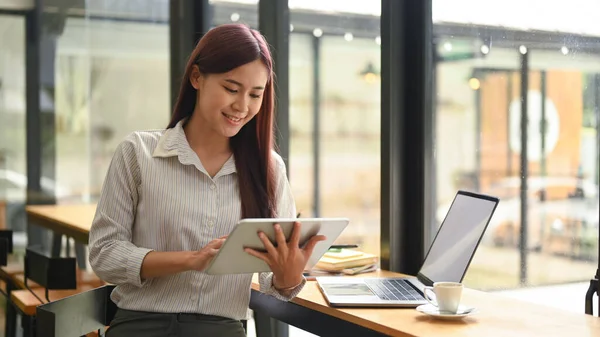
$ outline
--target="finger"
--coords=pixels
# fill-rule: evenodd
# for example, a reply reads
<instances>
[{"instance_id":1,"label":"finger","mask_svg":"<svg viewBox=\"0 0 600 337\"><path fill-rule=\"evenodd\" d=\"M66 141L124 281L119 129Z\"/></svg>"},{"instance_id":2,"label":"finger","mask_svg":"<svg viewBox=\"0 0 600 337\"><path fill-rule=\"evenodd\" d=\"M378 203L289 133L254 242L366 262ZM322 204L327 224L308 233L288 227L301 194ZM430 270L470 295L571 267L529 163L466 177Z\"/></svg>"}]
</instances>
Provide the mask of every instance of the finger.
<instances>
[{"instance_id":1,"label":"finger","mask_svg":"<svg viewBox=\"0 0 600 337\"><path fill-rule=\"evenodd\" d=\"M216 239L209 242L210 243L206 246L212 248L217 248L217 249L221 247L225 241L225 239Z\"/></svg>"},{"instance_id":2,"label":"finger","mask_svg":"<svg viewBox=\"0 0 600 337\"><path fill-rule=\"evenodd\" d=\"M299 243L301 230L301 225L299 222L295 222L293 228L293 229L290 240L290 245L295 248L299 247Z\"/></svg>"},{"instance_id":3,"label":"finger","mask_svg":"<svg viewBox=\"0 0 600 337\"><path fill-rule=\"evenodd\" d=\"M269 256L267 253L263 253L250 248L245 248L244 251L250 255L251 255L260 259L267 263L270 267L271 264L270 261Z\"/></svg>"},{"instance_id":4,"label":"finger","mask_svg":"<svg viewBox=\"0 0 600 337\"><path fill-rule=\"evenodd\" d=\"M277 257L278 255L277 249L276 249L268 238L266 234L262 232L258 233L259 238L262 242L268 254L272 255L273 257Z\"/></svg>"},{"instance_id":5,"label":"finger","mask_svg":"<svg viewBox=\"0 0 600 337\"><path fill-rule=\"evenodd\" d=\"M213 241L211 247L216 249L220 249L224 243L225 241L225 239L218 239Z\"/></svg>"},{"instance_id":6,"label":"finger","mask_svg":"<svg viewBox=\"0 0 600 337\"><path fill-rule=\"evenodd\" d=\"M275 233L275 238L278 246L278 250L282 248L284 252L287 248L285 236L281 227L278 223L274 225Z\"/></svg>"},{"instance_id":7,"label":"finger","mask_svg":"<svg viewBox=\"0 0 600 337\"><path fill-rule=\"evenodd\" d=\"M218 249L210 248L206 250L206 252L208 256L212 258L213 257L218 253Z\"/></svg>"},{"instance_id":8,"label":"finger","mask_svg":"<svg viewBox=\"0 0 600 337\"><path fill-rule=\"evenodd\" d=\"M318 235L311 237L311 238L306 245L303 250L306 257L310 257L315 247L318 242L326 240L326 237L323 235Z\"/></svg>"},{"instance_id":9,"label":"finger","mask_svg":"<svg viewBox=\"0 0 600 337\"><path fill-rule=\"evenodd\" d=\"M205 248L204 250L203 248L202 254L204 255L204 259L206 262L210 262L218 252L218 249L210 248Z\"/></svg>"},{"instance_id":10,"label":"finger","mask_svg":"<svg viewBox=\"0 0 600 337\"><path fill-rule=\"evenodd\" d=\"M225 239L229 236L227 235L225 235L218 238L219 239Z\"/></svg>"}]
</instances>

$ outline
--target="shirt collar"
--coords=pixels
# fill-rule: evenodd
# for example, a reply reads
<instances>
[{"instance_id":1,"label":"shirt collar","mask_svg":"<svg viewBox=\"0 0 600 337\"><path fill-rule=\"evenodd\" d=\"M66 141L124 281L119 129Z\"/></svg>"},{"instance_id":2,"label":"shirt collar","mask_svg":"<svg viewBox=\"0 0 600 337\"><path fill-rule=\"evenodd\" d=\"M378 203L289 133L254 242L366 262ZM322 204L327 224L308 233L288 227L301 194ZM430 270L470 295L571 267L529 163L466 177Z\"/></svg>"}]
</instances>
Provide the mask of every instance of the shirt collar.
<instances>
[{"instance_id":1,"label":"shirt collar","mask_svg":"<svg viewBox=\"0 0 600 337\"><path fill-rule=\"evenodd\" d=\"M165 131L161 136L157 145L152 154L153 158L160 157L165 158L175 156L177 155L177 149L173 146L174 140L177 136L177 129L180 128L183 130L180 125L180 121L174 128L170 128L165 130Z\"/></svg>"},{"instance_id":2,"label":"shirt collar","mask_svg":"<svg viewBox=\"0 0 600 337\"><path fill-rule=\"evenodd\" d=\"M201 171L206 172L195 152L190 147L184 132L183 126L187 119L182 119L172 128L166 129L159 139L158 143L152 154L152 157L157 158L165 158L177 156L182 164L191 164L196 166ZM214 178L221 176L237 172L233 154L225 163L221 169Z\"/></svg>"}]
</instances>

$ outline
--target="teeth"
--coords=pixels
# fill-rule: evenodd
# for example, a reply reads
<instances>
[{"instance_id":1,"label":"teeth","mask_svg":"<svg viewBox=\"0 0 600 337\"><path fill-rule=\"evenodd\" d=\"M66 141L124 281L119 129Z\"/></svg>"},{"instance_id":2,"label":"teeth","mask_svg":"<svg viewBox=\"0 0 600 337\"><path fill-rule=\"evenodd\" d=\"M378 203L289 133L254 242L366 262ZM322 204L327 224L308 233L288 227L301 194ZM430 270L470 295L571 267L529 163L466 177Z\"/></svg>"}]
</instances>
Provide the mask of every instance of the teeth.
<instances>
[{"instance_id":1,"label":"teeth","mask_svg":"<svg viewBox=\"0 0 600 337\"><path fill-rule=\"evenodd\" d=\"M227 118L235 122L237 122L241 120L241 118L237 118L224 113L223 113Z\"/></svg>"}]
</instances>

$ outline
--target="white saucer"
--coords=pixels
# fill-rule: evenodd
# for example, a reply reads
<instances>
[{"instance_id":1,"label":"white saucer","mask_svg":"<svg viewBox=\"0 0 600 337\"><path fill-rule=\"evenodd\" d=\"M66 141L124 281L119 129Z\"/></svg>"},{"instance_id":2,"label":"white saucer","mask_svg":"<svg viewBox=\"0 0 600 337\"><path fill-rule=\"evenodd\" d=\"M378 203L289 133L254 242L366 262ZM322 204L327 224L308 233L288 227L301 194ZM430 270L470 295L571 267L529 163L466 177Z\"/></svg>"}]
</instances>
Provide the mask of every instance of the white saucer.
<instances>
[{"instance_id":1,"label":"white saucer","mask_svg":"<svg viewBox=\"0 0 600 337\"><path fill-rule=\"evenodd\" d=\"M450 320L456 320L461 319L470 315L475 312L475 308L471 307L459 306L457 313L440 312L440 310L435 306L431 304L426 304L419 306L415 309L420 312L439 319Z\"/></svg>"}]
</instances>

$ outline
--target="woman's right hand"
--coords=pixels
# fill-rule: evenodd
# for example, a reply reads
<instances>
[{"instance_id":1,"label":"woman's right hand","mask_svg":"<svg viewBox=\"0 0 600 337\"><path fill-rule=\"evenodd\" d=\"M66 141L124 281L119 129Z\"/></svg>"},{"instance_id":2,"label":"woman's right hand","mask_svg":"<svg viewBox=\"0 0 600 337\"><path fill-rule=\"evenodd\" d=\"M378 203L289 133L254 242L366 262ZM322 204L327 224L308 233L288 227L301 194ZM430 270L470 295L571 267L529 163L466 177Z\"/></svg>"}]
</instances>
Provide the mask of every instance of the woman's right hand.
<instances>
[{"instance_id":1,"label":"woman's right hand","mask_svg":"<svg viewBox=\"0 0 600 337\"><path fill-rule=\"evenodd\" d=\"M190 269L197 271L202 271L206 269L225 241L228 236L223 236L210 242L204 247L198 251L194 251L191 256L190 263Z\"/></svg>"},{"instance_id":2,"label":"woman's right hand","mask_svg":"<svg viewBox=\"0 0 600 337\"><path fill-rule=\"evenodd\" d=\"M223 244L227 236L223 236L210 242L204 247L197 251L178 251L160 252L152 251L147 254L143 260L140 272L140 276L142 280L167 276L191 270L202 271L206 269L216 254Z\"/></svg>"}]
</instances>

